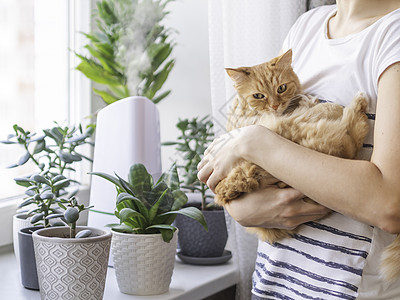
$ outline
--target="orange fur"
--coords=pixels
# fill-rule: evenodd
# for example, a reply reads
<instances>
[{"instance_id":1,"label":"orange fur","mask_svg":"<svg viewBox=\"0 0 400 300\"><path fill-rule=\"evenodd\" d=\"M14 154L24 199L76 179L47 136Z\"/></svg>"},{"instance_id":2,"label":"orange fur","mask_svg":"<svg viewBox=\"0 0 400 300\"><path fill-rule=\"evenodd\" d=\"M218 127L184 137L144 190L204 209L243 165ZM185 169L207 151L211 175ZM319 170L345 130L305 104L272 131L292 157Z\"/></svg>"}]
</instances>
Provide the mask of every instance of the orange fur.
<instances>
[{"instance_id":1,"label":"orange fur","mask_svg":"<svg viewBox=\"0 0 400 300\"><path fill-rule=\"evenodd\" d=\"M227 126L227 131L246 126L256 124L262 125L294 142L317 151L344 158L354 158L361 147L368 130L367 117L365 113L367 108L367 101L364 94L360 93L356 95L349 106L345 108L338 104L330 103L321 103L311 96L302 94L301 86L298 78L291 66L292 54L290 50L284 54L260 65L235 69L227 69L228 74L234 82L237 95L229 115ZM242 194L260 189L263 178L272 177L267 172L258 166L244 160L230 172L231 173L216 186L216 203L222 205L237 198ZM273 243L280 239L294 234L295 230L270 229L262 228L249 228L251 232L257 234L260 239ZM279 184L280 188L285 186L284 182Z\"/></svg>"}]
</instances>

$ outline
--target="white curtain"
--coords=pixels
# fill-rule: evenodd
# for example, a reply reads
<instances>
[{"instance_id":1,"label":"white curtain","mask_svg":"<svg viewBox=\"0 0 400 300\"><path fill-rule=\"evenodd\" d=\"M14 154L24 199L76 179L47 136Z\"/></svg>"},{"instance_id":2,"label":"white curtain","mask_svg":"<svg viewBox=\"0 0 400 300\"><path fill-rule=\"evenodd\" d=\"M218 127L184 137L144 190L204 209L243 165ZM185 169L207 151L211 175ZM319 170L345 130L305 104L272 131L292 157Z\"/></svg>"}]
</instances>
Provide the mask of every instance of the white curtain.
<instances>
[{"instance_id":1,"label":"white curtain","mask_svg":"<svg viewBox=\"0 0 400 300\"><path fill-rule=\"evenodd\" d=\"M225 133L226 116L229 106L235 95L231 80L226 75L224 67L232 67L249 66L265 62L278 55L280 49L285 36L296 19L310 7L335 2L328 0L316 0L312 1L296 0L209 0L209 26L210 60L212 106L215 131L217 135ZM249 234L236 222L227 215L229 234L229 247L233 253L233 258L239 267L239 282L236 292L236 300L245 300L251 298L251 276L253 272L258 241L254 236Z\"/></svg>"}]
</instances>

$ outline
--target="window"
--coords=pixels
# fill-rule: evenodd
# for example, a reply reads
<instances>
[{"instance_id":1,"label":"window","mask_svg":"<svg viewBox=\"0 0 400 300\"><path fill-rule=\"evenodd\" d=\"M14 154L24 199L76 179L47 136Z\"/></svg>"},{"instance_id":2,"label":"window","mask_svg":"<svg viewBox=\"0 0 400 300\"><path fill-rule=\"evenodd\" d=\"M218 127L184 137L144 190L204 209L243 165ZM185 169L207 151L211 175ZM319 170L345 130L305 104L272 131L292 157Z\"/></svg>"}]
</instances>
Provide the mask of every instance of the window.
<instances>
[{"instance_id":1,"label":"window","mask_svg":"<svg viewBox=\"0 0 400 300\"><path fill-rule=\"evenodd\" d=\"M77 63L73 50L82 53L82 45L86 42L80 31L88 32L90 19L90 1L74 0L0 0L0 81L0 139L4 140L13 131L12 127L14 123L33 132L52 126L54 121L67 124L77 124L86 116L90 115L90 82L74 69ZM16 145L0 145L0 199L23 193L24 189L17 186L12 178L28 174L34 166L28 164L14 169L5 169L9 165L15 163L24 151Z\"/></svg>"}]
</instances>

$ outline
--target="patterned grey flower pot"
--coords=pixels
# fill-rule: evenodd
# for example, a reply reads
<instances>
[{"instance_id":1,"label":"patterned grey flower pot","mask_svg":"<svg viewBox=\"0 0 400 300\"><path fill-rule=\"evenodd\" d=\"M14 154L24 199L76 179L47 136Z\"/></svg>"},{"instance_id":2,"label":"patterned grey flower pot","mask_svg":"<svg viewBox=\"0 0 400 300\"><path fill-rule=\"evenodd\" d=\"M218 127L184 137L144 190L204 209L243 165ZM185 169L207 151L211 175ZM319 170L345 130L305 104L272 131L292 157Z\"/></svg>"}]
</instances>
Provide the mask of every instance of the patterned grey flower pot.
<instances>
[{"instance_id":1,"label":"patterned grey flower pot","mask_svg":"<svg viewBox=\"0 0 400 300\"><path fill-rule=\"evenodd\" d=\"M38 230L32 234L34 245L37 269L40 289L41 299L77 299L81 300L90 299L103 299L104 288L107 271L107 267L111 238L111 232L108 230L82 226L77 228L77 232L86 229L90 229L92 233L91 237L75 239L67 238L69 234L69 227L55 227Z\"/></svg>"},{"instance_id":2,"label":"patterned grey flower pot","mask_svg":"<svg viewBox=\"0 0 400 300\"><path fill-rule=\"evenodd\" d=\"M191 257L218 257L222 256L227 242L228 236L224 212L223 210L211 210L209 211L202 211L207 222L208 228L208 232L203 228L201 224L194 220L183 215L177 215L174 224L179 230L179 236L178 241L180 249L180 254Z\"/></svg>"},{"instance_id":3,"label":"patterned grey flower pot","mask_svg":"<svg viewBox=\"0 0 400 300\"><path fill-rule=\"evenodd\" d=\"M113 236L112 241L112 253L117 281L119 289L122 293L142 296L163 294L169 290L174 266L177 243L177 231L175 231L173 238L169 243L164 242L160 234L129 234L112 231Z\"/></svg>"},{"instance_id":4,"label":"patterned grey flower pot","mask_svg":"<svg viewBox=\"0 0 400 300\"><path fill-rule=\"evenodd\" d=\"M44 226L36 226L24 228L19 230L18 234L19 248L20 267L21 277L21 281L22 285L26 288L35 290L39 290L39 286L36 265L34 249L32 235L33 232L44 228Z\"/></svg>"}]
</instances>

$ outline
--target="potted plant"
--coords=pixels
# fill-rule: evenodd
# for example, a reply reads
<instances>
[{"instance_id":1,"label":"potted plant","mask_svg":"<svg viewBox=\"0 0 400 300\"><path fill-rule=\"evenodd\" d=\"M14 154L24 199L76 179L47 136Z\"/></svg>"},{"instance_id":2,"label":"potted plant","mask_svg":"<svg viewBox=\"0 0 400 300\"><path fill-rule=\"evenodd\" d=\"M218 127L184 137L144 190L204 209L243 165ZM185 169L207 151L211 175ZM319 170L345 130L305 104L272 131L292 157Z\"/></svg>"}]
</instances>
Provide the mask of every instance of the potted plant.
<instances>
[{"instance_id":1,"label":"potted plant","mask_svg":"<svg viewBox=\"0 0 400 300\"><path fill-rule=\"evenodd\" d=\"M155 184L152 177L147 171L143 164L135 164L131 166L127 181L116 175L116 177L103 173L92 173L113 183L118 192L115 214L120 221L120 224L110 224L113 236L112 241L112 252L117 280L119 288L122 293L138 295L152 295L164 293L168 291L171 280L174 265L177 241L177 228L171 225L177 215L181 214L196 220L207 230L207 225L200 210L193 207L181 208L188 201L185 193L180 190L178 174L175 165L170 170L162 175Z\"/></svg>"},{"instance_id":2,"label":"potted plant","mask_svg":"<svg viewBox=\"0 0 400 300\"><path fill-rule=\"evenodd\" d=\"M32 235L34 246L41 298L44 299L103 299L111 237L111 231L104 229L100 229L82 226L75 226L81 212L90 208L78 203L75 197L67 199L60 198L58 204L60 208L65 211L62 213L54 213L47 216L46 219L58 218L62 217L69 226L60 226L50 227L35 231Z\"/></svg>"},{"instance_id":3,"label":"potted plant","mask_svg":"<svg viewBox=\"0 0 400 300\"><path fill-rule=\"evenodd\" d=\"M171 56L175 44L172 39L174 31L164 25L163 20L168 15L167 6L170 0L122 1L101 0L97 2L97 8L94 12L95 21L95 28L92 33L83 33L88 39L88 44L84 47L89 51L87 56L77 53L81 63L75 68L95 83L94 92L101 97L107 106L99 111L97 115L96 146L94 156L93 171L100 172L125 174L129 172L129 166L135 162L143 162L151 174L157 178L161 175L161 158L159 114L156 104L168 96L171 91L162 89L176 61ZM114 206L107 200L115 196L115 190L110 186L104 185L99 178L93 178L91 186L91 203L96 206L96 211L90 211L88 223L98 226L111 222L111 217L100 212L113 212ZM119 137L125 135L124 140Z\"/></svg>"},{"instance_id":4,"label":"potted plant","mask_svg":"<svg viewBox=\"0 0 400 300\"><path fill-rule=\"evenodd\" d=\"M73 126L62 126L55 122L55 126L49 129L44 129L40 135L24 129L16 124L13 126L14 132L8 135L7 139L0 142L4 144L17 145L21 146L26 152L16 162L7 168L14 168L24 165L29 162L33 163L36 167L35 173L20 177L14 179L17 184L26 188L25 193L27 197L20 203L19 208L29 207L30 208L21 214L17 214L14 218L14 250L18 259L18 243L17 232L22 228L32 226L32 224L41 224L47 226L46 216L52 212L50 194L46 195L46 190L41 190L43 183L41 181L43 176L47 177L44 182L50 181L55 183L60 182L55 185L53 190L54 196L58 196L66 192L65 188L71 184L79 184L74 180L67 180L65 175L67 171L71 172L75 171L72 164L83 159L91 161L91 159L78 152L80 147L86 144L93 145L90 139L94 131L94 127L90 124L84 131L81 125L77 127ZM18 220L27 220L19 225ZM44 193L43 198L35 195ZM29 218L36 214L32 222ZM78 191L76 189L70 197ZM42 202L48 202L44 206Z\"/></svg>"},{"instance_id":5,"label":"potted plant","mask_svg":"<svg viewBox=\"0 0 400 300\"><path fill-rule=\"evenodd\" d=\"M19 204L19 208L25 210L13 216L13 233L14 251L18 262L20 261L19 250L19 238L26 239L27 247L23 246L24 254L31 254L24 258L24 265L28 265L28 261L34 262L34 260L30 237L31 230L26 231L19 233L21 229L33 226L42 226L47 227L51 225L46 216L58 212L58 208L55 204L60 196L68 194L67 190L79 182L69 179L65 176L66 172L74 172L73 163L85 159L91 161L91 159L78 152L78 149L85 144L92 144L88 139L92 136L94 129L92 126L88 126L84 132L82 126L75 127L73 126L62 126L56 123L54 127L50 129L44 129L41 135L28 131L17 125L13 125L14 133L9 135L7 139L1 143L20 146L26 151L19 159L17 163L10 165L9 168L13 168L24 165L29 162L33 163L36 167L35 173L20 177L14 179L17 184L26 188L25 192L26 196L24 200ZM24 274L26 267L21 273L22 284L26 287L34 289L38 287L35 279L31 280L31 276ZM74 196L78 191L78 189L69 191L69 197ZM33 271L28 273L36 274Z\"/></svg>"},{"instance_id":6,"label":"potted plant","mask_svg":"<svg viewBox=\"0 0 400 300\"><path fill-rule=\"evenodd\" d=\"M82 62L75 68L91 80L105 88L101 90L94 88L94 92L103 98L105 103L109 104L130 96L144 96L156 104L170 94L169 90L159 94L162 87L174 65L176 60L169 58L174 45L170 38L172 30L161 23L168 12L165 7L171 0L123 1L100 0L97 4L97 8L94 12L96 23L96 30L92 33L84 33L90 42L84 47L89 51L89 57L76 53Z\"/></svg>"},{"instance_id":7,"label":"potted plant","mask_svg":"<svg viewBox=\"0 0 400 300\"><path fill-rule=\"evenodd\" d=\"M189 196L195 199L186 205L201 207L203 213L207 221L209 230L207 232L190 219L184 216L178 216L175 221L175 225L179 228L179 243L180 249L178 256L185 262L197 264L208 264L221 263L229 260L231 256L230 252L225 250L225 246L228 238L224 212L222 208L215 205L212 200L213 196L206 185L198 180L197 175L197 166L206 148L212 141L214 137L213 128L213 123L210 117L208 116L202 118L196 118L179 120L176 126L180 132L176 142L166 142L162 145L175 145L175 148L180 157L179 169L184 180L182 187L186 190Z\"/></svg>"}]
</instances>

